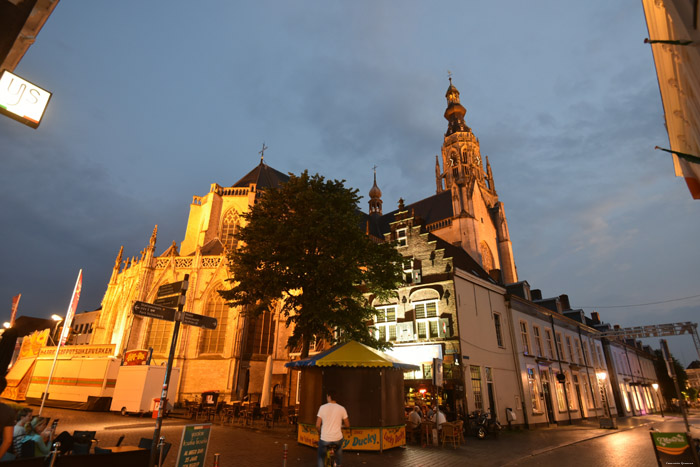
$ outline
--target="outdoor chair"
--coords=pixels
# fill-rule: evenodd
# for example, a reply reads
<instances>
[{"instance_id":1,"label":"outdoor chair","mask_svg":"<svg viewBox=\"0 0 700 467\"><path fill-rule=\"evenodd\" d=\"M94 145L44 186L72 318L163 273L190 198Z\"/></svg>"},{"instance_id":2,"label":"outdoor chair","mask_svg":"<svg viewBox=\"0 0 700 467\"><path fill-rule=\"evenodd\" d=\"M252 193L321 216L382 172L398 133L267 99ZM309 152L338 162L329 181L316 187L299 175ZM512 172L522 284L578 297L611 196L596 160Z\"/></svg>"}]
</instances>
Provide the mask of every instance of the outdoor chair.
<instances>
[{"instance_id":1,"label":"outdoor chair","mask_svg":"<svg viewBox=\"0 0 700 467\"><path fill-rule=\"evenodd\" d=\"M89 454L91 446L95 440L96 431L75 430L73 433L73 437L74 441L71 449L72 453L77 455L84 454Z\"/></svg>"},{"instance_id":2,"label":"outdoor chair","mask_svg":"<svg viewBox=\"0 0 700 467\"><path fill-rule=\"evenodd\" d=\"M119 447L123 441L125 437L125 435L121 435L118 440L116 444L117 447Z\"/></svg>"},{"instance_id":3,"label":"outdoor chair","mask_svg":"<svg viewBox=\"0 0 700 467\"><path fill-rule=\"evenodd\" d=\"M152 439L150 438L145 438L141 437L139 441L138 446L139 448L150 450L152 445Z\"/></svg>"},{"instance_id":4,"label":"outdoor chair","mask_svg":"<svg viewBox=\"0 0 700 467\"><path fill-rule=\"evenodd\" d=\"M22 442L20 449L17 456L19 458L30 458L35 457L35 442L30 439Z\"/></svg>"},{"instance_id":5,"label":"outdoor chair","mask_svg":"<svg viewBox=\"0 0 700 467\"><path fill-rule=\"evenodd\" d=\"M462 420L457 420L453 422L453 426L454 425L458 435L459 435L459 440L460 444L465 443L464 432L464 421Z\"/></svg>"},{"instance_id":6,"label":"outdoor chair","mask_svg":"<svg viewBox=\"0 0 700 467\"><path fill-rule=\"evenodd\" d=\"M445 423L441 424L442 444L443 447L450 442L455 450L458 446L460 441L460 436L455 425L451 423Z\"/></svg>"},{"instance_id":7,"label":"outdoor chair","mask_svg":"<svg viewBox=\"0 0 700 467\"><path fill-rule=\"evenodd\" d=\"M97 446L95 446L94 450L94 454L112 454L112 451L109 449L105 448L101 448Z\"/></svg>"}]
</instances>

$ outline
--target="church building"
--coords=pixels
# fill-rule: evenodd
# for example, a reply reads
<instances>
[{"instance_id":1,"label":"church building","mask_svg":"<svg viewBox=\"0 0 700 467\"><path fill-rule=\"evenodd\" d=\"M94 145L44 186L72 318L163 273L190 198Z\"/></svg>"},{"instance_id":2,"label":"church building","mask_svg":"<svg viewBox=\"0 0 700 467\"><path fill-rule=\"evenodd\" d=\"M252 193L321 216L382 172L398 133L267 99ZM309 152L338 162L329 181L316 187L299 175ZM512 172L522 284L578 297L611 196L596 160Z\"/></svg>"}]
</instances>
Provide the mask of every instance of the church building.
<instances>
[{"instance_id":1,"label":"church building","mask_svg":"<svg viewBox=\"0 0 700 467\"><path fill-rule=\"evenodd\" d=\"M236 247L233 235L242 225L241 215L249 210L262 190L277 187L289 177L270 167L261 159L260 164L237 182L227 188L213 183L206 196L193 196L184 239L178 246L175 242L160 255L156 255L157 225L145 248L138 257L124 258L120 249L103 299L101 313L93 328L91 344L114 344L119 357L127 350L152 348L156 364L167 361L173 322L135 316L131 311L135 301L153 302L161 285L182 280L187 273L190 279L184 310L218 319L218 327L214 331L183 325L175 354L175 366L180 367L179 399L191 399L205 391L218 391L224 400L237 400L248 394L261 393L267 359L271 355L273 399L281 405L296 403L296 378L283 365L294 357L294 349L285 348L290 331L274 310L252 320L237 309L228 307L216 291L226 288L229 276L226 251ZM396 241L400 251L407 259L405 266L405 287L398 293L412 305L374 304L383 311L383 319L371 324L376 332L382 332L387 340L410 342L449 340L450 344L443 346L455 365L459 366L454 283L445 276L445 268L462 267L474 273L485 284L510 284L518 281L503 203L499 201L489 161L482 158L478 140L465 122L466 109L461 105L458 91L450 80L445 115L448 125L442 146L442 157L435 160L436 195L405 205L402 199L397 210L383 215L381 193L375 178L363 227L375 241ZM455 388L462 376L454 367ZM319 342L312 352L321 350L324 344ZM422 239L419 243L408 241L413 237ZM427 278L437 286L427 287Z\"/></svg>"}]
</instances>

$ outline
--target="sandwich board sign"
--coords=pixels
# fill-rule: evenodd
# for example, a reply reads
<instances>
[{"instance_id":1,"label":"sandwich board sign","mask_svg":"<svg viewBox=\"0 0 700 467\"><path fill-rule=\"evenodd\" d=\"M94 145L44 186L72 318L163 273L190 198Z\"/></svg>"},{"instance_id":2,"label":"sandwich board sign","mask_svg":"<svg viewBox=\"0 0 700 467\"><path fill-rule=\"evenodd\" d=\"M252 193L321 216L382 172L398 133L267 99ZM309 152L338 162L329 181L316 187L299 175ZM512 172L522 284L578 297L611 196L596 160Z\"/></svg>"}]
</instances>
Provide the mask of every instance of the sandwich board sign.
<instances>
[{"instance_id":1,"label":"sandwich board sign","mask_svg":"<svg viewBox=\"0 0 700 467\"><path fill-rule=\"evenodd\" d=\"M186 425L183 430L179 452L177 458L177 467L204 467L209 439L211 430L211 424L202 424L198 425Z\"/></svg>"}]
</instances>

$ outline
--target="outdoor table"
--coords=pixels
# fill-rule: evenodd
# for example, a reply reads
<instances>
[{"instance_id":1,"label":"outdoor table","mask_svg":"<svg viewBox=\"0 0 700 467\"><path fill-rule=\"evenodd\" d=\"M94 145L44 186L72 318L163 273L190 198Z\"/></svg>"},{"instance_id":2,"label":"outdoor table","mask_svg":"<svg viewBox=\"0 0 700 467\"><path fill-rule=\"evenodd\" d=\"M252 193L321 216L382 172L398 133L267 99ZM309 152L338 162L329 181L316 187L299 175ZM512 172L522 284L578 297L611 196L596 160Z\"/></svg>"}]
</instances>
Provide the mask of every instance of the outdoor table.
<instances>
[{"instance_id":1,"label":"outdoor table","mask_svg":"<svg viewBox=\"0 0 700 467\"><path fill-rule=\"evenodd\" d=\"M436 426L435 422L429 421L423 421L420 426L421 432L421 442L423 447L433 444L432 435L432 431Z\"/></svg>"},{"instance_id":2,"label":"outdoor table","mask_svg":"<svg viewBox=\"0 0 700 467\"><path fill-rule=\"evenodd\" d=\"M120 446L104 447L101 449L106 449L111 451L112 453L125 452L141 450L145 450L145 449L138 446L122 445Z\"/></svg>"}]
</instances>

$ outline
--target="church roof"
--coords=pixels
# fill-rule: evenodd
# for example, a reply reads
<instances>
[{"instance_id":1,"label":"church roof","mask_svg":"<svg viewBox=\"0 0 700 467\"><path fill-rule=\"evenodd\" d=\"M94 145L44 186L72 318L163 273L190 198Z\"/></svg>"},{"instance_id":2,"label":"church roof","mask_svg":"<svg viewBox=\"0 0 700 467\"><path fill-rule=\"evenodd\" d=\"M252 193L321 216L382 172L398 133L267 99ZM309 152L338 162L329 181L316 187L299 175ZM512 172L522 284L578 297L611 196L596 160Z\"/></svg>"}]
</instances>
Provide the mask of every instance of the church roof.
<instances>
[{"instance_id":1,"label":"church roof","mask_svg":"<svg viewBox=\"0 0 700 467\"><path fill-rule=\"evenodd\" d=\"M203 245L200 251L200 254L206 256L213 256L220 255L224 253L224 247L221 241L217 238L216 238Z\"/></svg>"},{"instance_id":2,"label":"church roof","mask_svg":"<svg viewBox=\"0 0 700 467\"><path fill-rule=\"evenodd\" d=\"M444 256L452 258L453 266L462 270L475 276L494 284L498 283L483 269L483 267L464 250L460 247L455 246L445 241L439 237L429 232L428 241L436 241L436 249L443 249L445 252Z\"/></svg>"},{"instance_id":3,"label":"church roof","mask_svg":"<svg viewBox=\"0 0 700 467\"><path fill-rule=\"evenodd\" d=\"M404 207L403 211L408 211L409 215L420 218L428 225L454 216L450 191L443 191L439 193L423 199ZM400 211L397 209L381 216L375 216L364 214L366 222L369 222L369 233L376 237L383 239L385 234L391 231L390 225L395 219L395 214Z\"/></svg>"},{"instance_id":4,"label":"church roof","mask_svg":"<svg viewBox=\"0 0 700 467\"><path fill-rule=\"evenodd\" d=\"M270 167L262 161L261 161L259 165L233 185L231 187L247 187L251 184L256 184L257 189L272 188L279 188L281 184L289 180L289 176Z\"/></svg>"}]
</instances>

